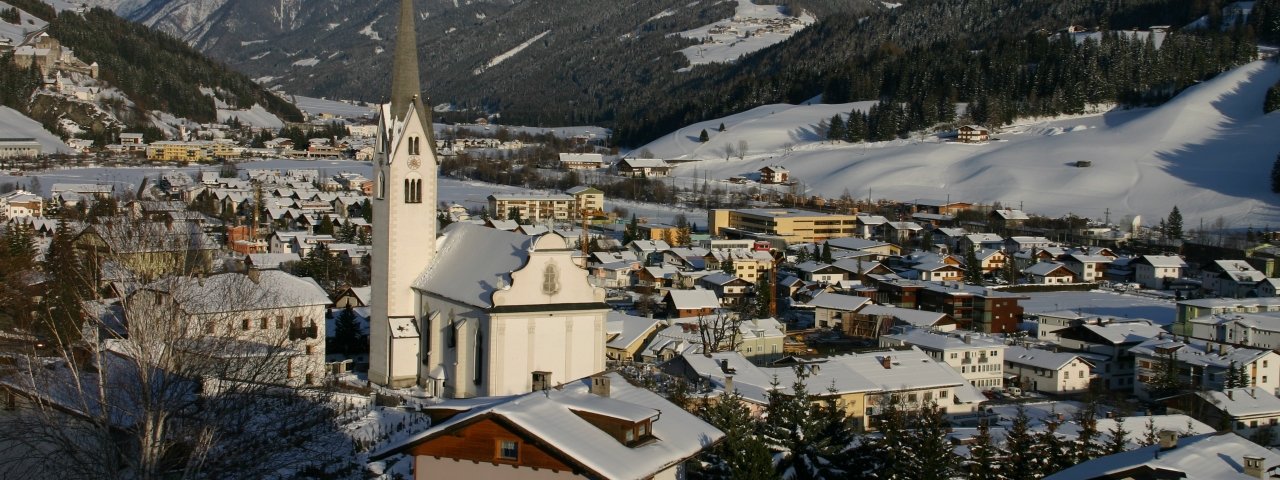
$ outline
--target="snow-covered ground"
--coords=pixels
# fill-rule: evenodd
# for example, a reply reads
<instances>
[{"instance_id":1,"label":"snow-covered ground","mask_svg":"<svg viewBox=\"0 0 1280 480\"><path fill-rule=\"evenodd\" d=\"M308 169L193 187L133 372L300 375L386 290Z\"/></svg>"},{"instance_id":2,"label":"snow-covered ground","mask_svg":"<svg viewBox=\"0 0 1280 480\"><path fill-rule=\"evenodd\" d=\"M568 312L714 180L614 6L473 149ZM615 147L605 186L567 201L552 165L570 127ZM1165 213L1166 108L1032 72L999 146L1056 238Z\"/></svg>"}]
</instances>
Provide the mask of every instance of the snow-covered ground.
<instances>
[{"instance_id":1,"label":"snow-covered ground","mask_svg":"<svg viewBox=\"0 0 1280 480\"><path fill-rule=\"evenodd\" d=\"M693 65L732 62L742 56L784 41L799 31L814 23L816 19L807 13L803 13L798 17L793 17L786 14L782 5L757 5L748 0L738 0L738 5L733 18L722 20L709 25L678 33L681 37L704 40L703 44L686 48L681 51ZM664 15L661 13L653 18L659 18Z\"/></svg>"},{"instance_id":2,"label":"snow-covered ground","mask_svg":"<svg viewBox=\"0 0 1280 480\"><path fill-rule=\"evenodd\" d=\"M37 18L22 10L19 10L20 21L17 25L4 21L0 21L0 39L7 39L15 46L21 44L24 40L26 35L45 28L47 26L47 22ZM0 9L5 10L13 7L9 3L0 2Z\"/></svg>"},{"instance_id":3,"label":"snow-covered ground","mask_svg":"<svg viewBox=\"0 0 1280 480\"><path fill-rule=\"evenodd\" d=\"M44 153L70 153L70 148L55 135L44 129L40 123L9 107L0 107L0 138L33 138L40 143Z\"/></svg>"},{"instance_id":4,"label":"snow-covered ground","mask_svg":"<svg viewBox=\"0 0 1280 480\"><path fill-rule=\"evenodd\" d=\"M477 68L473 70L473 75L479 75L489 68L491 68L516 55L542 38L552 31L548 30L537 35L505 52L494 57L487 62L485 66Z\"/></svg>"},{"instance_id":5,"label":"snow-covered ground","mask_svg":"<svg viewBox=\"0 0 1280 480\"><path fill-rule=\"evenodd\" d=\"M1280 64L1259 61L1245 65L1187 90L1158 108L1110 111L1099 115L1022 124L996 133L997 140L981 145L949 143L932 136L860 145L825 142L822 126L832 115L869 107L870 103L831 105L771 105L687 126L644 146L658 158L702 159L676 168L676 175L725 179L774 164L788 168L809 194L837 197L847 190L854 196L907 200L935 198L1020 205L1029 212L1054 216L1071 213L1101 220L1109 208L1112 220L1134 215L1161 219L1177 204L1188 226L1223 218L1229 227L1280 225L1280 200L1270 190L1268 174L1280 148L1280 113L1263 114L1261 108L1266 90L1280 79ZM745 160L725 159L724 145L736 149L740 141L749 144ZM707 144L696 141L704 128L711 137ZM1093 161L1089 168L1072 167L1077 160ZM716 131L722 122L728 131Z\"/></svg>"},{"instance_id":6,"label":"snow-covered ground","mask_svg":"<svg viewBox=\"0 0 1280 480\"><path fill-rule=\"evenodd\" d=\"M1147 319L1161 325L1173 324L1176 315L1174 303L1143 297L1095 290L1088 292L1064 292L1022 293L1030 299L1018 302L1028 314L1057 312L1069 310L1085 316L1102 316L1118 320L1133 319Z\"/></svg>"},{"instance_id":7,"label":"snow-covered ground","mask_svg":"<svg viewBox=\"0 0 1280 480\"><path fill-rule=\"evenodd\" d=\"M323 114L327 113L336 117L345 118L357 118L363 116L372 115L375 111L374 107L357 105L345 102L294 95L285 98L291 98L293 103L301 110L312 116Z\"/></svg>"},{"instance_id":8,"label":"snow-covered ground","mask_svg":"<svg viewBox=\"0 0 1280 480\"><path fill-rule=\"evenodd\" d=\"M225 122L233 117L245 124L256 127L275 129L283 128L284 122L279 118L265 109L261 105L255 104L250 108L241 110L218 108L217 113L218 122Z\"/></svg>"}]
</instances>

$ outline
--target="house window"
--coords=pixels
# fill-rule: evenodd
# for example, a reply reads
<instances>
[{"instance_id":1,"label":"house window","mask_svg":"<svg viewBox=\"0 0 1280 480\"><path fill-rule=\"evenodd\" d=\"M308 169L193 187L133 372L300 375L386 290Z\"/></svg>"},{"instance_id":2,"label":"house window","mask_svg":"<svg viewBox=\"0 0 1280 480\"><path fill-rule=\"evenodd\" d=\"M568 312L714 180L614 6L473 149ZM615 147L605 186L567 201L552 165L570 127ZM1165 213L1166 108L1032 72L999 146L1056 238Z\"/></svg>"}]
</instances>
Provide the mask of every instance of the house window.
<instances>
[{"instance_id":1,"label":"house window","mask_svg":"<svg viewBox=\"0 0 1280 480\"><path fill-rule=\"evenodd\" d=\"M250 320L246 318L242 320L242 324L241 326L242 330L249 330L250 328Z\"/></svg>"},{"instance_id":2,"label":"house window","mask_svg":"<svg viewBox=\"0 0 1280 480\"><path fill-rule=\"evenodd\" d=\"M520 442L516 440L500 439L497 442L497 448L496 457L501 460L515 461L519 462L519 450Z\"/></svg>"},{"instance_id":3,"label":"house window","mask_svg":"<svg viewBox=\"0 0 1280 480\"><path fill-rule=\"evenodd\" d=\"M275 328L279 329L283 329L284 327L284 320L283 316L276 316Z\"/></svg>"},{"instance_id":4,"label":"house window","mask_svg":"<svg viewBox=\"0 0 1280 480\"><path fill-rule=\"evenodd\" d=\"M475 341L476 342L475 349L474 368L473 383L478 386L482 383L482 372L484 365L484 348L482 331L477 330Z\"/></svg>"},{"instance_id":5,"label":"house window","mask_svg":"<svg viewBox=\"0 0 1280 480\"><path fill-rule=\"evenodd\" d=\"M268 317L264 317L260 319L260 329L265 331L268 327Z\"/></svg>"}]
</instances>

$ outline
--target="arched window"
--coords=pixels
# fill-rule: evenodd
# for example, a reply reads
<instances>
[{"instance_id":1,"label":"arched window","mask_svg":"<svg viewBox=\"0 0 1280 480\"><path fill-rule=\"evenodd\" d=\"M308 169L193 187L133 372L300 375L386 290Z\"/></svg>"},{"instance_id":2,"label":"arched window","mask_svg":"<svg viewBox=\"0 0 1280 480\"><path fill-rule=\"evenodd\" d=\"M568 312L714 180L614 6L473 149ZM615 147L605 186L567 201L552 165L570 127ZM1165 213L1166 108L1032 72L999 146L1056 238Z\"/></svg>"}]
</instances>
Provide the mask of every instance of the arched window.
<instances>
[{"instance_id":1,"label":"arched window","mask_svg":"<svg viewBox=\"0 0 1280 480\"><path fill-rule=\"evenodd\" d=\"M478 328L475 339L475 350L473 383L478 386L481 384L482 378L482 371L484 367L484 340L482 332L481 333Z\"/></svg>"},{"instance_id":2,"label":"arched window","mask_svg":"<svg viewBox=\"0 0 1280 480\"><path fill-rule=\"evenodd\" d=\"M379 171L377 175L377 188L376 195L378 199L383 199L386 195L386 180L383 172Z\"/></svg>"},{"instance_id":3,"label":"arched window","mask_svg":"<svg viewBox=\"0 0 1280 480\"><path fill-rule=\"evenodd\" d=\"M405 203L422 203L422 180L417 178L405 179Z\"/></svg>"},{"instance_id":4,"label":"arched window","mask_svg":"<svg viewBox=\"0 0 1280 480\"><path fill-rule=\"evenodd\" d=\"M408 143L409 155L420 155L420 142L418 137L410 137Z\"/></svg>"}]
</instances>

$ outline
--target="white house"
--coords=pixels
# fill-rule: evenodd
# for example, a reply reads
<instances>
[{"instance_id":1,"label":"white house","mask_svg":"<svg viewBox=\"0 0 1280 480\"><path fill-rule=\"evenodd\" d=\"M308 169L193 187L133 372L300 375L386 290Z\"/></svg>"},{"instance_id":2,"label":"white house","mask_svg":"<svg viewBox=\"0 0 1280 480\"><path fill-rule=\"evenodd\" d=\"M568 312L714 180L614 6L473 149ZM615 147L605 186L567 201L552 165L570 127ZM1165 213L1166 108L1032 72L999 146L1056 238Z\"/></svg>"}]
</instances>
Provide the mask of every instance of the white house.
<instances>
[{"instance_id":1,"label":"white house","mask_svg":"<svg viewBox=\"0 0 1280 480\"><path fill-rule=\"evenodd\" d=\"M1091 371L1093 364L1079 354L1027 348L1020 346L1009 346L1005 353L1005 373L1016 377L1013 381L1023 388L1053 394L1064 394L1079 393L1087 391L1094 376Z\"/></svg>"},{"instance_id":2,"label":"white house","mask_svg":"<svg viewBox=\"0 0 1280 480\"><path fill-rule=\"evenodd\" d=\"M1167 281L1180 278L1187 267L1186 263L1181 257L1164 255L1144 255L1128 264L1134 268L1134 280L1145 288L1152 289L1164 289Z\"/></svg>"},{"instance_id":3,"label":"white house","mask_svg":"<svg viewBox=\"0 0 1280 480\"><path fill-rule=\"evenodd\" d=\"M880 336L880 346L894 346L909 345L918 347L934 359L948 365L957 371L972 385L982 390L1003 386L1004 374L1003 367L1004 353L1008 347L1001 341L983 334L963 331L942 332L937 333L919 329L909 329L900 333Z\"/></svg>"},{"instance_id":4,"label":"white house","mask_svg":"<svg viewBox=\"0 0 1280 480\"><path fill-rule=\"evenodd\" d=\"M1023 273L1027 275L1032 279L1032 283L1041 284L1061 284L1074 283L1077 275L1069 269L1066 265L1055 262L1040 262L1023 269Z\"/></svg>"},{"instance_id":5,"label":"white house","mask_svg":"<svg viewBox=\"0 0 1280 480\"><path fill-rule=\"evenodd\" d=\"M1212 415L1224 423L1231 425L1230 430L1244 437L1248 438L1261 428L1274 428L1280 425L1280 400L1272 390L1256 387L1243 387L1212 391L1201 391L1196 394L1213 413Z\"/></svg>"},{"instance_id":6,"label":"white house","mask_svg":"<svg viewBox=\"0 0 1280 480\"><path fill-rule=\"evenodd\" d=\"M12 192L0 195L0 215L3 215L3 219L27 218L32 217L43 217L43 198L38 194L21 190L17 190Z\"/></svg>"},{"instance_id":7,"label":"white house","mask_svg":"<svg viewBox=\"0 0 1280 480\"><path fill-rule=\"evenodd\" d=\"M1193 339L1189 341L1178 340L1170 336L1152 338L1129 349L1135 359L1137 380L1134 387L1134 393L1143 398L1149 396L1148 385L1155 380L1168 361L1173 361L1178 367L1178 375L1180 383L1199 389L1212 390L1223 390L1229 371L1232 367L1243 369L1248 385L1274 392L1280 385L1280 355L1270 350L1239 347Z\"/></svg>"}]
</instances>

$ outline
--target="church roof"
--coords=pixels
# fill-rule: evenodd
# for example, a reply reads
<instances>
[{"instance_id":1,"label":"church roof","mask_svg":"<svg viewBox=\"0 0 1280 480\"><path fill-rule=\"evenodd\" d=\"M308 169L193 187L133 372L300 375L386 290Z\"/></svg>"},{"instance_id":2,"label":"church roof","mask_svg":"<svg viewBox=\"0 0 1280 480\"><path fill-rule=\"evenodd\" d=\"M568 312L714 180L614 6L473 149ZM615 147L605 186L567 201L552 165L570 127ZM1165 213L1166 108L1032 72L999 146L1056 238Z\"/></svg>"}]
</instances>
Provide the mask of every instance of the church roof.
<instances>
[{"instance_id":1,"label":"church roof","mask_svg":"<svg viewBox=\"0 0 1280 480\"><path fill-rule=\"evenodd\" d=\"M452 300L482 308L493 307L492 298L493 292L511 285L511 272L520 269L527 263L530 250L537 238L467 223L453 223L444 230L442 237L437 240L437 253L434 260L413 284L413 288Z\"/></svg>"}]
</instances>

